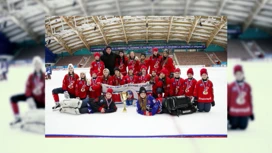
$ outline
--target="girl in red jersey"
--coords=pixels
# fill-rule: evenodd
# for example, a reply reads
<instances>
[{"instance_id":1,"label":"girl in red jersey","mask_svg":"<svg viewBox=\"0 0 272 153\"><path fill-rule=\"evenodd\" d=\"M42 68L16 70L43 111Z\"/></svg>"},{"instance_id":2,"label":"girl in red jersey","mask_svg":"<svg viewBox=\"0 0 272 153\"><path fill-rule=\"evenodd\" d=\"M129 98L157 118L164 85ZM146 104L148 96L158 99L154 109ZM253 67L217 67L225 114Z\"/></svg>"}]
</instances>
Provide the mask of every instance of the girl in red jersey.
<instances>
[{"instance_id":1,"label":"girl in red jersey","mask_svg":"<svg viewBox=\"0 0 272 153\"><path fill-rule=\"evenodd\" d=\"M155 70L154 70L151 72L150 79L149 83L151 84L154 84L155 82L155 78L158 77Z\"/></svg>"},{"instance_id":2,"label":"girl in red jersey","mask_svg":"<svg viewBox=\"0 0 272 153\"><path fill-rule=\"evenodd\" d=\"M115 67L117 67L121 70L120 71L124 77L127 73L127 69L126 71L128 63L128 59L125 55L123 50L122 50L120 51L119 52L119 56L121 56L117 58L116 61Z\"/></svg>"},{"instance_id":3,"label":"girl in red jersey","mask_svg":"<svg viewBox=\"0 0 272 153\"><path fill-rule=\"evenodd\" d=\"M175 67L173 61L174 60L170 57L169 56L169 50L167 49L166 48L163 52L162 63L161 61L162 68L165 68L166 69L171 73L175 71Z\"/></svg>"},{"instance_id":4,"label":"girl in red jersey","mask_svg":"<svg viewBox=\"0 0 272 153\"><path fill-rule=\"evenodd\" d=\"M60 106L59 103L59 98L58 94L63 93L67 99L68 97L72 98L76 98L75 93L75 88L76 82L79 78L78 74L74 73L74 66L71 64L69 64L68 67L68 74L65 75L62 83L62 87L53 89L52 92L55 103L56 105L51 109L55 109Z\"/></svg>"},{"instance_id":5,"label":"girl in red jersey","mask_svg":"<svg viewBox=\"0 0 272 153\"><path fill-rule=\"evenodd\" d=\"M115 75L112 76L113 84L115 86L124 85L125 83L125 82L123 78L123 76L120 72L119 68L115 68L114 71Z\"/></svg>"},{"instance_id":6,"label":"girl in red jersey","mask_svg":"<svg viewBox=\"0 0 272 153\"><path fill-rule=\"evenodd\" d=\"M147 74L147 67L143 65L140 70L141 70L141 75L139 77L139 83L145 83L151 80L149 79L151 78L149 74Z\"/></svg>"},{"instance_id":7,"label":"girl in red jersey","mask_svg":"<svg viewBox=\"0 0 272 153\"><path fill-rule=\"evenodd\" d=\"M142 66L146 66L147 68L147 73L149 69L149 59L146 59L146 54L145 53L141 53L139 62L139 66L141 69Z\"/></svg>"},{"instance_id":8,"label":"girl in red jersey","mask_svg":"<svg viewBox=\"0 0 272 153\"><path fill-rule=\"evenodd\" d=\"M251 86L246 82L245 81L243 70L241 65L236 65L234 68L234 74L236 81L235 81L228 85L228 117L230 129L246 129L248 124L248 118L249 118L254 121L253 107L252 103Z\"/></svg>"},{"instance_id":9,"label":"girl in red jersey","mask_svg":"<svg viewBox=\"0 0 272 153\"><path fill-rule=\"evenodd\" d=\"M139 73L140 66L139 68L139 61L140 60L136 59L136 57L133 51L131 51L129 55L128 64L128 66L133 66L134 70L134 74L138 75L137 74Z\"/></svg>"},{"instance_id":10,"label":"girl in red jersey","mask_svg":"<svg viewBox=\"0 0 272 153\"><path fill-rule=\"evenodd\" d=\"M180 78L180 69L178 68L176 68L174 72L174 78L171 79L172 87L170 90L170 95L173 96L179 96L184 95L184 79L182 78Z\"/></svg>"},{"instance_id":11,"label":"girl in red jersey","mask_svg":"<svg viewBox=\"0 0 272 153\"><path fill-rule=\"evenodd\" d=\"M89 88L89 98L98 98L101 94L102 90L101 92L101 84L100 80L101 81L97 75L98 74L98 70L94 70L93 72L92 79L91 77L90 81L87 82L87 84Z\"/></svg>"},{"instance_id":12,"label":"girl in red jersey","mask_svg":"<svg viewBox=\"0 0 272 153\"><path fill-rule=\"evenodd\" d=\"M200 70L200 74L202 78L202 79L197 82L194 91L194 98L197 103L197 107L199 112L204 112L202 111L209 112L211 108L211 106L215 106L214 97L213 88L213 84L208 78L208 74L207 69L203 68Z\"/></svg>"},{"instance_id":13,"label":"girl in red jersey","mask_svg":"<svg viewBox=\"0 0 272 153\"><path fill-rule=\"evenodd\" d=\"M75 91L75 96L82 100L86 98L87 96L89 87L87 85L87 81L85 72L81 72L80 75L80 76L79 80L77 80L75 88L76 92Z\"/></svg>"},{"instance_id":14,"label":"girl in red jersey","mask_svg":"<svg viewBox=\"0 0 272 153\"><path fill-rule=\"evenodd\" d=\"M149 61L150 71L149 73L151 74L153 70L157 73L158 76L162 68L161 65L162 67L161 63L162 61L162 57L158 52L158 48L153 48L152 51L153 51L153 55L151 57L150 55Z\"/></svg>"},{"instance_id":15,"label":"girl in red jersey","mask_svg":"<svg viewBox=\"0 0 272 153\"><path fill-rule=\"evenodd\" d=\"M33 59L34 72L31 73L28 77L26 84L25 93L12 96L10 99L10 101L12 109L15 119L16 120L10 123L11 126L16 124L22 121L22 120L19 113L19 109L18 102L20 102L24 101L28 104L30 109L40 108L43 109L45 108L45 73L42 69L43 65L42 59L38 56L35 56Z\"/></svg>"},{"instance_id":16,"label":"girl in red jersey","mask_svg":"<svg viewBox=\"0 0 272 153\"><path fill-rule=\"evenodd\" d=\"M111 75L110 77L110 73L109 69L105 68L103 71L103 76L98 78L100 79L99 83L100 82L104 84L113 85L113 81Z\"/></svg>"},{"instance_id":17,"label":"girl in red jersey","mask_svg":"<svg viewBox=\"0 0 272 153\"><path fill-rule=\"evenodd\" d=\"M135 84L138 83L138 76L134 75L133 71L133 67L131 66L129 66L128 69L128 76L127 74L124 78L125 84L130 84L131 83Z\"/></svg>"},{"instance_id":18,"label":"girl in red jersey","mask_svg":"<svg viewBox=\"0 0 272 153\"><path fill-rule=\"evenodd\" d=\"M90 76L92 76L93 71L96 70L98 71L98 74L96 75L101 76L103 75L103 70L105 67L105 66L104 62L100 60L100 53L96 52L97 53L94 53L95 60L91 63L90 68Z\"/></svg>"},{"instance_id":19,"label":"girl in red jersey","mask_svg":"<svg viewBox=\"0 0 272 153\"><path fill-rule=\"evenodd\" d=\"M187 74L188 78L186 80L185 78L184 85L185 95L186 97L190 97L192 99L193 97L194 89L197 82L195 78L193 78L194 73L192 68L190 68L187 70Z\"/></svg>"},{"instance_id":20,"label":"girl in red jersey","mask_svg":"<svg viewBox=\"0 0 272 153\"><path fill-rule=\"evenodd\" d=\"M168 71L166 69L162 69L159 76L155 78L155 84L153 84L153 94L155 98L160 98L165 97L163 98L170 96L171 82L171 80L168 76L167 78L168 74ZM163 94L164 92L164 96Z\"/></svg>"}]
</instances>

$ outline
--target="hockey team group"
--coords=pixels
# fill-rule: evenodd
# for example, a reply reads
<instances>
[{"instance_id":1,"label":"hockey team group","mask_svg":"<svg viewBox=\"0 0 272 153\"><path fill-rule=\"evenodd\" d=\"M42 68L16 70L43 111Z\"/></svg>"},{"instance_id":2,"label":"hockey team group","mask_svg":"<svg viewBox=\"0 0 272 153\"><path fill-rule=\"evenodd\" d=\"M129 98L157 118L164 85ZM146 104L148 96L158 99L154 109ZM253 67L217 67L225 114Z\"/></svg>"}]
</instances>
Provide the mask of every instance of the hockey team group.
<instances>
[{"instance_id":1,"label":"hockey team group","mask_svg":"<svg viewBox=\"0 0 272 153\"><path fill-rule=\"evenodd\" d=\"M139 59L131 51L128 56L124 54L124 51L119 51L119 54L113 53L111 47L107 45L102 54L98 53L94 54L94 60L90 66L90 79L87 79L85 72L80 72L79 75L74 72L74 66L71 64L68 65L68 73L63 77L62 87L53 88L52 93L55 105L52 109L61 113L78 114L90 114L98 112L103 113L112 113L118 111L113 97L114 90L109 87L105 93L102 92L102 84L106 84L114 86L118 86L128 84L146 83L152 85L152 92L150 95L144 87L139 87L139 97L136 102L136 108L135 112L147 116L152 116L157 114L166 113L170 103L177 106L181 103L185 102L188 106L192 105L194 109L200 112L210 112L212 106L215 106L213 87L213 82L209 79L207 69L202 68L199 73L201 79L197 81L194 77L194 72L192 68L187 69L187 74L188 78L184 79L180 77L181 73L179 68L175 68L175 65L166 48L161 56L157 47L152 49L153 54L147 59L146 54L142 53ZM238 65L234 67L234 75L236 79L234 82L228 85L228 117L230 129L246 129L248 123L248 119L254 120L251 92L249 84L245 82L242 66ZM45 79L49 79L49 75L53 72L49 66L46 69L46 76L42 69L43 64L41 58L35 57L33 63L35 69L33 73L29 76L25 93L17 95L11 97L11 103L13 112L16 120L10 124L12 125L21 122L21 118L19 114L18 101L26 101L29 105L30 109L45 108L45 95L44 91L45 83ZM60 100L58 94L64 94L65 100ZM133 92L127 92L128 96ZM132 103L127 103L127 105L132 105Z\"/></svg>"}]
</instances>

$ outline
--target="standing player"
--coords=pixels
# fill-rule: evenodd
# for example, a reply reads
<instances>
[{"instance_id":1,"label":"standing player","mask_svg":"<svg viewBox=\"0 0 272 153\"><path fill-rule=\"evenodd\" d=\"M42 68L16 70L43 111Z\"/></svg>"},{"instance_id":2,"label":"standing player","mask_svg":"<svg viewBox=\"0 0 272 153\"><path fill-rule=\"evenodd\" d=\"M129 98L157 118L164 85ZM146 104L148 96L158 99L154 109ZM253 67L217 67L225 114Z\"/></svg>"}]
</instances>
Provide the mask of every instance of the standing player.
<instances>
[{"instance_id":1,"label":"standing player","mask_svg":"<svg viewBox=\"0 0 272 153\"><path fill-rule=\"evenodd\" d=\"M173 61L174 60L170 57L169 56L169 50L167 49L166 48L163 52L162 63L161 61L162 68L163 68L167 69L170 73L174 72L175 68Z\"/></svg>"},{"instance_id":2,"label":"standing player","mask_svg":"<svg viewBox=\"0 0 272 153\"><path fill-rule=\"evenodd\" d=\"M94 53L95 60L91 63L90 68L90 76L92 76L94 70L97 70L98 72L98 74L96 75L101 76L103 75L103 70L105 67L104 62L100 60L100 53L96 52L97 53Z\"/></svg>"},{"instance_id":3,"label":"standing player","mask_svg":"<svg viewBox=\"0 0 272 153\"><path fill-rule=\"evenodd\" d=\"M147 67L144 65L143 65L140 70L141 70L141 75L139 77L139 83L145 83L151 80L149 79L151 78L149 74L147 74Z\"/></svg>"},{"instance_id":4,"label":"standing player","mask_svg":"<svg viewBox=\"0 0 272 153\"><path fill-rule=\"evenodd\" d=\"M176 68L174 72L174 78L171 79L172 87L170 90L170 95L173 96L179 96L184 95L184 79L182 78L180 78L180 69L178 68Z\"/></svg>"},{"instance_id":5,"label":"standing player","mask_svg":"<svg viewBox=\"0 0 272 153\"><path fill-rule=\"evenodd\" d=\"M122 50L120 51L119 52L119 56L121 56L117 58L116 61L115 67L118 67L119 68L121 73L122 73L123 76L126 76L127 72L126 68L127 69L128 62L128 58L124 55L124 51Z\"/></svg>"},{"instance_id":6,"label":"standing player","mask_svg":"<svg viewBox=\"0 0 272 153\"><path fill-rule=\"evenodd\" d=\"M55 106L51 109L54 109L60 106L59 103L59 98L58 94L62 93L64 94L66 98L76 98L75 93L75 88L76 82L79 78L78 74L74 73L74 66L71 64L69 64L68 67L68 74L65 75L63 79L62 86L63 87L53 89L52 92L55 103Z\"/></svg>"},{"instance_id":7,"label":"standing player","mask_svg":"<svg viewBox=\"0 0 272 153\"><path fill-rule=\"evenodd\" d=\"M246 82L245 81L243 70L241 65L236 65L234 68L234 74L236 81L235 81L228 85L228 119L229 121L230 129L246 129L248 124L248 117L252 120L254 120L253 108L252 101L251 89L250 85Z\"/></svg>"},{"instance_id":8,"label":"standing player","mask_svg":"<svg viewBox=\"0 0 272 153\"><path fill-rule=\"evenodd\" d=\"M132 50L129 55L128 66L133 66L134 70L134 72L137 76L138 75L140 70L138 69L140 69L139 64L139 60L137 59L136 58L135 54Z\"/></svg>"},{"instance_id":9,"label":"standing player","mask_svg":"<svg viewBox=\"0 0 272 153\"><path fill-rule=\"evenodd\" d=\"M42 69L43 65L44 66L42 61L40 57L38 56L33 57L34 72L29 75L26 85L26 89L24 94L20 94L12 96L10 99L12 110L14 114L15 120L15 121L10 123L10 125L13 125L17 123L21 122L21 118L19 114L19 111L18 102L23 101L27 102L29 106L30 109L40 108L44 109L45 107L45 74Z\"/></svg>"},{"instance_id":10,"label":"standing player","mask_svg":"<svg viewBox=\"0 0 272 153\"><path fill-rule=\"evenodd\" d=\"M160 101L158 101L153 97L149 95L147 95L147 92L145 88L141 86L139 92L140 96L137 101L136 103L137 109L137 113L138 113L142 115L149 116L155 116L153 115L158 114L162 113L162 105Z\"/></svg>"},{"instance_id":11,"label":"standing player","mask_svg":"<svg viewBox=\"0 0 272 153\"><path fill-rule=\"evenodd\" d=\"M203 68L200 70L200 74L202 78L202 79L197 82L194 91L194 99L196 103L197 101L197 107L199 112L209 112L211 108L211 106L215 106L214 97L213 88L213 84L208 78L208 74L207 69Z\"/></svg>"},{"instance_id":12,"label":"standing player","mask_svg":"<svg viewBox=\"0 0 272 153\"><path fill-rule=\"evenodd\" d=\"M139 62L139 66L141 69L142 66L146 66L147 68L147 72L148 74L149 66L149 59L146 59L146 54L145 53L141 53Z\"/></svg>"},{"instance_id":13,"label":"standing player","mask_svg":"<svg viewBox=\"0 0 272 153\"><path fill-rule=\"evenodd\" d=\"M192 100L193 96L195 85L197 82L195 78L193 78L194 73L192 68L190 68L187 70L187 74L188 78L186 80L185 78L184 85L185 95L186 97L190 97Z\"/></svg>"},{"instance_id":14,"label":"standing player","mask_svg":"<svg viewBox=\"0 0 272 153\"><path fill-rule=\"evenodd\" d=\"M77 99L68 99L64 100L61 102L61 106L59 110L62 113L66 113L78 115L79 114L89 114L97 112L105 113L109 113L116 112L117 110L117 108L114 101L113 102L112 96L113 90L110 88L108 88L105 96L103 95L102 95L97 98L93 100L89 99L87 99L82 102L81 100Z\"/></svg>"},{"instance_id":15,"label":"standing player","mask_svg":"<svg viewBox=\"0 0 272 153\"><path fill-rule=\"evenodd\" d=\"M162 68L161 66L162 58L162 57L158 52L158 48L153 48L152 51L153 51L153 55L151 56L150 56L149 60L150 72L149 72L151 75L152 71L155 71L157 74L158 76Z\"/></svg>"},{"instance_id":16,"label":"standing player","mask_svg":"<svg viewBox=\"0 0 272 153\"><path fill-rule=\"evenodd\" d=\"M101 77L96 76L99 74L98 70L94 70L92 74L92 79L91 77L90 81L87 82L87 86L89 87L89 98L94 98L94 99L99 97L101 94L102 90L101 83L101 79L98 79Z\"/></svg>"},{"instance_id":17,"label":"standing player","mask_svg":"<svg viewBox=\"0 0 272 153\"><path fill-rule=\"evenodd\" d=\"M86 98L87 96L89 87L87 85L87 81L85 72L81 72L80 75L80 76L79 80L77 80L75 88L76 92L75 90L75 96L82 100Z\"/></svg>"},{"instance_id":18,"label":"standing player","mask_svg":"<svg viewBox=\"0 0 272 153\"><path fill-rule=\"evenodd\" d=\"M127 84L133 83L134 84L138 83L138 76L136 75L134 75L133 70L133 66L129 66L128 69L128 76L127 74L124 78L124 83Z\"/></svg>"}]
</instances>

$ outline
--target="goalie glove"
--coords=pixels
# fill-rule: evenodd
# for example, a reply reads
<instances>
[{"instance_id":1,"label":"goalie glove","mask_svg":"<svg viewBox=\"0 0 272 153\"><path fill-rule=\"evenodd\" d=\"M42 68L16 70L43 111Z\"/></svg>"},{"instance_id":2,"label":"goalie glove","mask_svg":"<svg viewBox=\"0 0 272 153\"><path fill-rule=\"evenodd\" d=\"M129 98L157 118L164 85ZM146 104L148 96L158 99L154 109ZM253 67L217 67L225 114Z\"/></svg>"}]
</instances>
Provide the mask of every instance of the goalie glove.
<instances>
[{"instance_id":1,"label":"goalie glove","mask_svg":"<svg viewBox=\"0 0 272 153\"><path fill-rule=\"evenodd\" d=\"M36 109L36 105L33 98L28 98L26 101L30 109Z\"/></svg>"},{"instance_id":2,"label":"goalie glove","mask_svg":"<svg viewBox=\"0 0 272 153\"><path fill-rule=\"evenodd\" d=\"M65 99L70 99L70 96L67 90L66 92L65 90L64 95Z\"/></svg>"}]
</instances>

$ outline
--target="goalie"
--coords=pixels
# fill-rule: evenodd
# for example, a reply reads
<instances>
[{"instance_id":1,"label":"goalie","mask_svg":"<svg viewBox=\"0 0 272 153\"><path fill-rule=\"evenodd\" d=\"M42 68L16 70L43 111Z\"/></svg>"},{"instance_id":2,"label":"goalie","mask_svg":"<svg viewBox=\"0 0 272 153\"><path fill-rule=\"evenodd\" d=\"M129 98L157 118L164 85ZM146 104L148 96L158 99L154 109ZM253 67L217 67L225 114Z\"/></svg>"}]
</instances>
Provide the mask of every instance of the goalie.
<instances>
[{"instance_id":1,"label":"goalie","mask_svg":"<svg viewBox=\"0 0 272 153\"><path fill-rule=\"evenodd\" d=\"M114 101L113 102L112 97L113 89L109 88L108 88L105 96L103 96L103 95L95 99L91 99L83 100L83 101L79 99L66 99L60 102L60 107L52 110L59 110L59 112L64 113L72 114L76 115L80 114L84 114L88 113L89 114L97 112L106 113L110 113L118 111Z\"/></svg>"}]
</instances>

